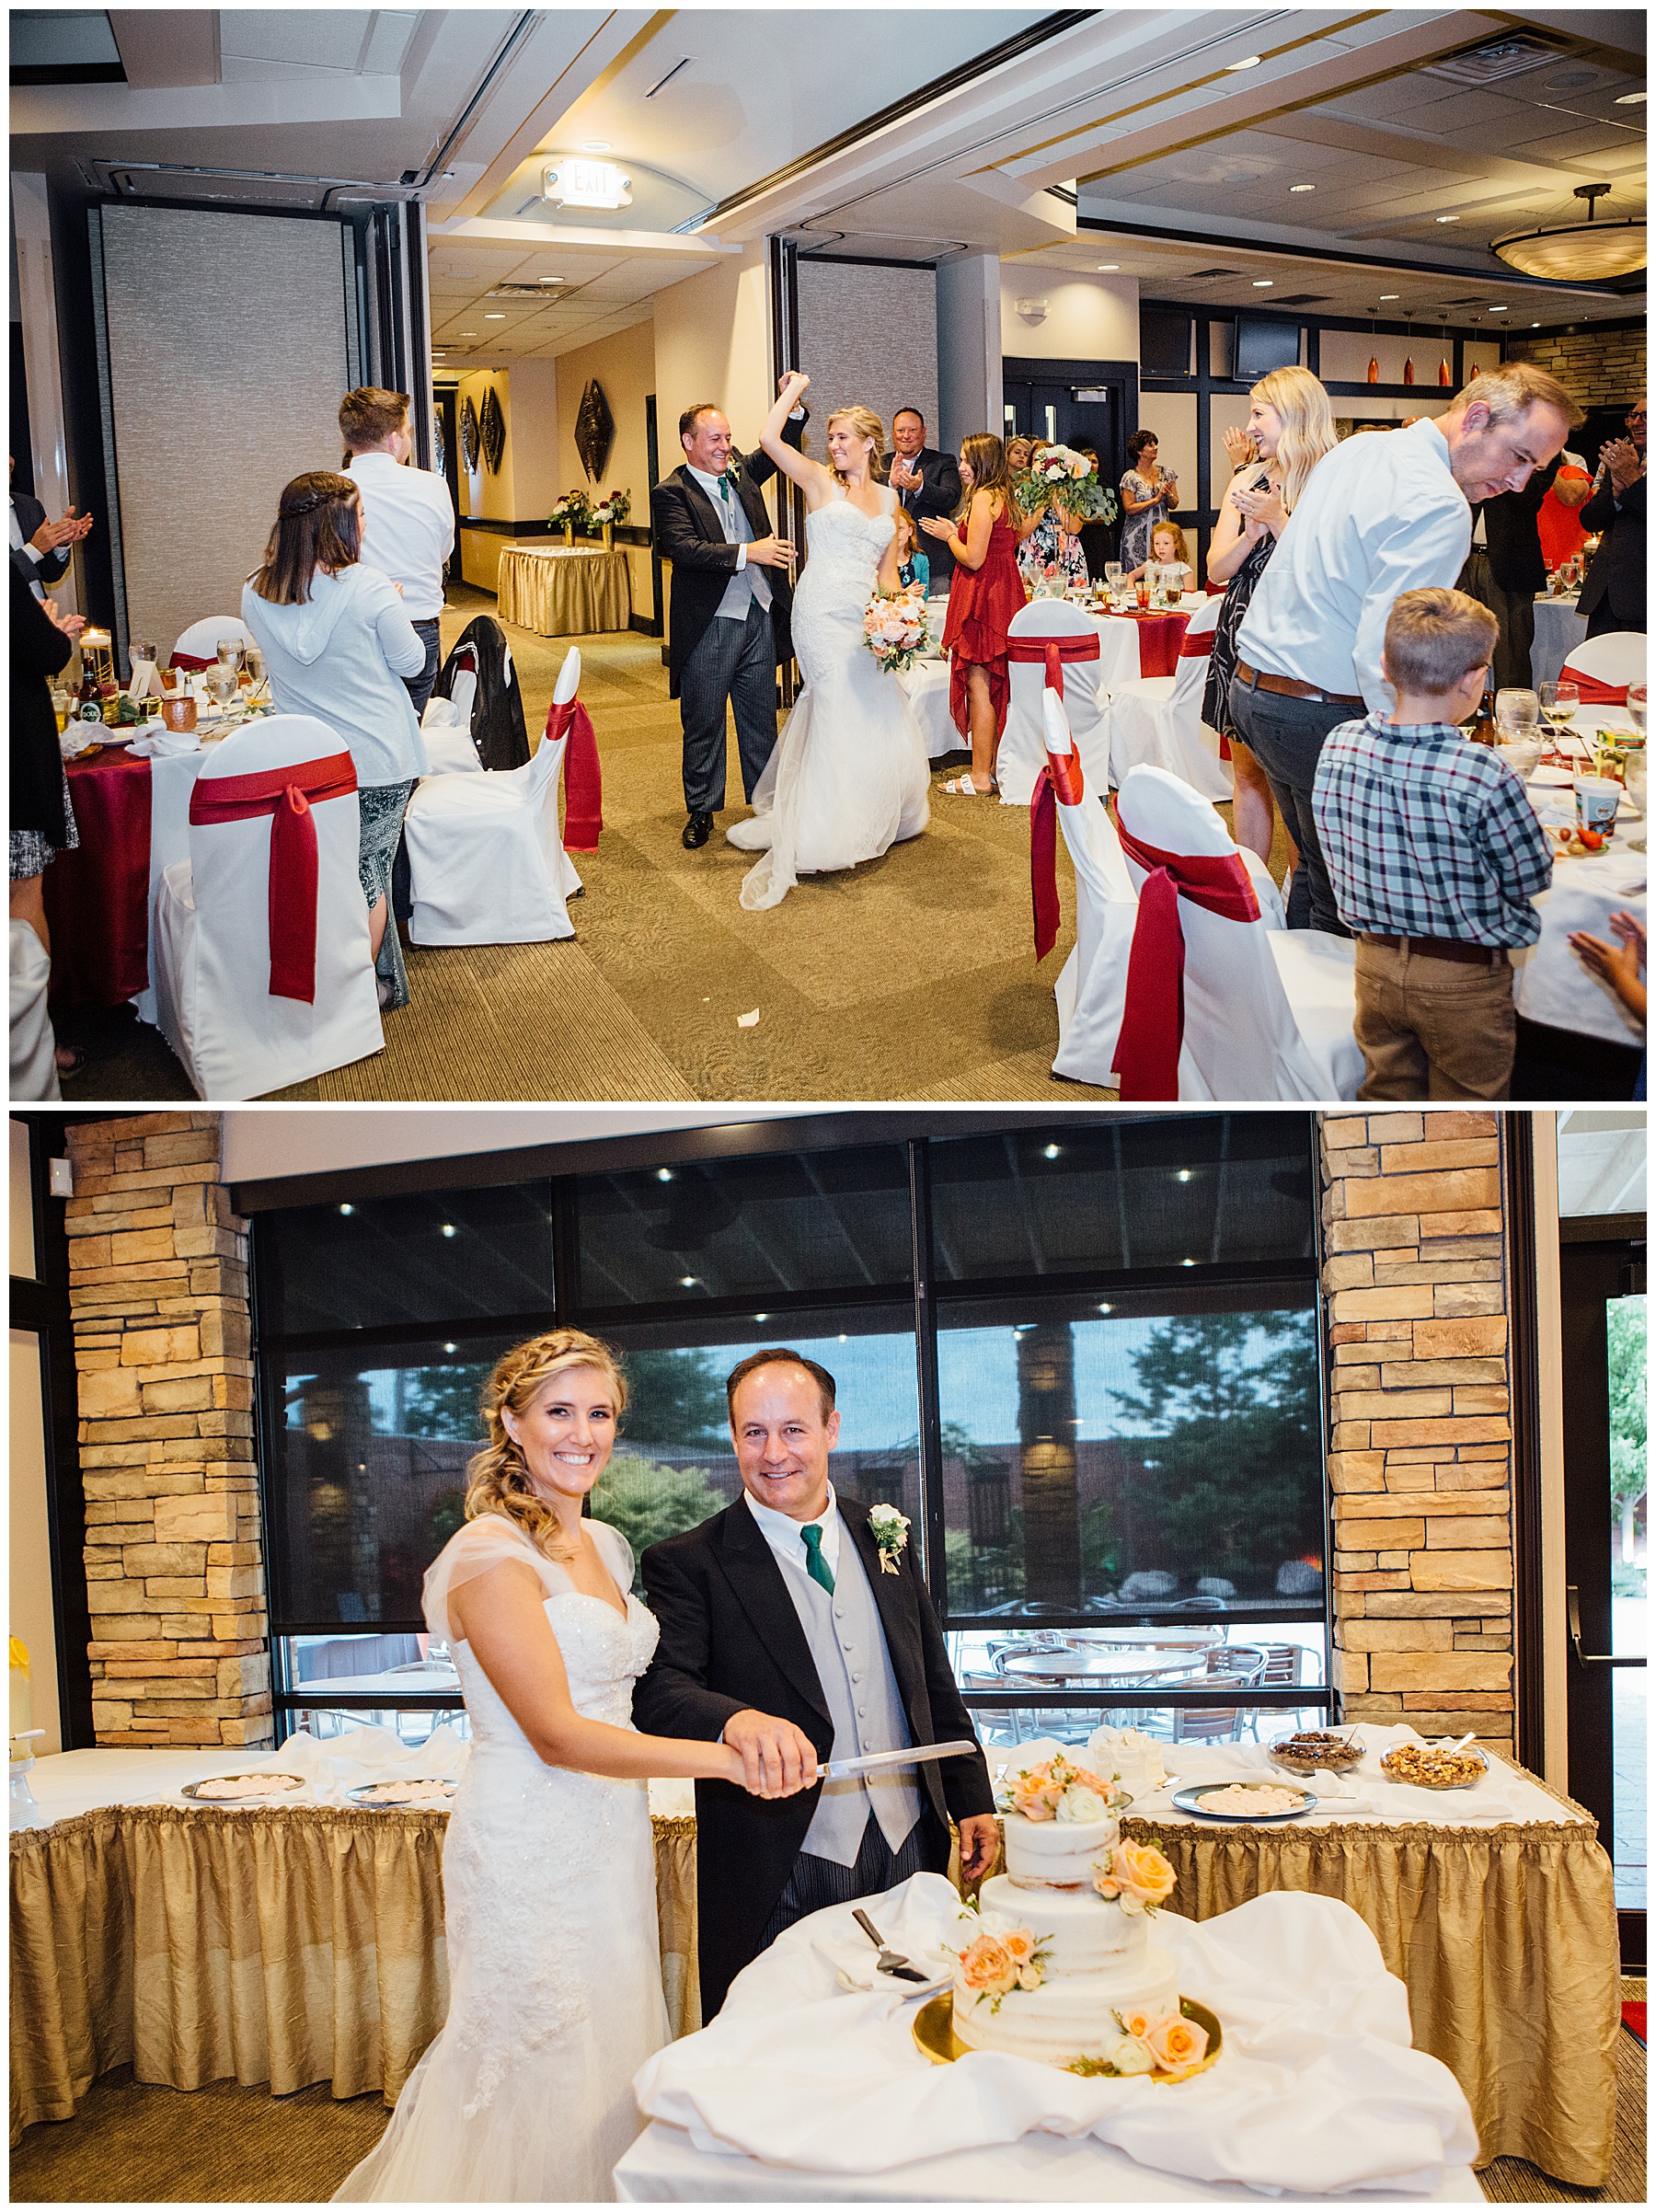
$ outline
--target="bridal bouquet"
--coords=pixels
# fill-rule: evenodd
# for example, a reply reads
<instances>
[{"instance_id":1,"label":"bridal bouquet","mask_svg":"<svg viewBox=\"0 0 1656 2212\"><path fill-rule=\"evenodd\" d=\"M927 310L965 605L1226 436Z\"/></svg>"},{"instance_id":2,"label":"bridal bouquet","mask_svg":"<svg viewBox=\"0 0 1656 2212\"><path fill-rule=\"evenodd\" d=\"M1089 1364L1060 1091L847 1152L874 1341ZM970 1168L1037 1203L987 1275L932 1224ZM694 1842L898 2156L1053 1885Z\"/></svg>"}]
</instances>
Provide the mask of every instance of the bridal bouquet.
<instances>
[{"instance_id":1,"label":"bridal bouquet","mask_svg":"<svg viewBox=\"0 0 1656 2212\"><path fill-rule=\"evenodd\" d=\"M1066 446L1055 444L1046 447L1017 483L1016 493L1020 511L1029 515L1052 501L1066 512L1083 520L1113 523L1120 510L1114 492L1099 483L1096 462Z\"/></svg>"},{"instance_id":2,"label":"bridal bouquet","mask_svg":"<svg viewBox=\"0 0 1656 2212\"><path fill-rule=\"evenodd\" d=\"M927 648L928 633L925 602L917 583L891 595L877 591L863 616L864 642L884 673L897 673L909 671Z\"/></svg>"}]
</instances>

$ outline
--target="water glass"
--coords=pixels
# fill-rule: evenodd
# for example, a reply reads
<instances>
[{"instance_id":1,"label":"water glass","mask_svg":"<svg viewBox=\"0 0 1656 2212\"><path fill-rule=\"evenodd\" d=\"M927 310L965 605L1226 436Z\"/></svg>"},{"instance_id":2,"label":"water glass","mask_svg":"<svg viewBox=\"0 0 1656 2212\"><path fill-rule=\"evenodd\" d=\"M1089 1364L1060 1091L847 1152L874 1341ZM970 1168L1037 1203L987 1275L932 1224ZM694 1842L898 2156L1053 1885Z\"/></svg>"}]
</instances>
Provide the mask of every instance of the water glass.
<instances>
[{"instance_id":1,"label":"water glass","mask_svg":"<svg viewBox=\"0 0 1656 2212\"><path fill-rule=\"evenodd\" d=\"M1498 747L1499 755L1526 784L1539 763L1542 748L1538 725L1501 725Z\"/></svg>"},{"instance_id":2,"label":"water glass","mask_svg":"<svg viewBox=\"0 0 1656 2212\"><path fill-rule=\"evenodd\" d=\"M1648 692L1646 683L1628 684L1627 697L1627 702L1629 718L1638 731L1644 733L1647 726L1647 705Z\"/></svg>"},{"instance_id":3,"label":"water glass","mask_svg":"<svg viewBox=\"0 0 1656 2212\"><path fill-rule=\"evenodd\" d=\"M1121 562L1117 560L1105 562L1103 571L1107 588L1113 601L1117 593L1122 570Z\"/></svg>"},{"instance_id":4,"label":"water glass","mask_svg":"<svg viewBox=\"0 0 1656 2212\"><path fill-rule=\"evenodd\" d=\"M238 671L245 660L247 648L244 640L239 638L226 638L216 640L216 654L220 664L234 671Z\"/></svg>"},{"instance_id":5,"label":"water glass","mask_svg":"<svg viewBox=\"0 0 1656 2212\"><path fill-rule=\"evenodd\" d=\"M1510 687L1501 689L1497 693L1495 709L1497 724L1503 732L1533 730L1538 725L1540 718L1540 699L1534 689Z\"/></svg>"},{"instance_id":6,"label":"water glass","mask_svg":"<svg viewBox=\"0 0 1656 2212\"><path fill-rule=\"evenodd\" d=\"M1646 815L1646 785L1647 766L1644 748L1638 747L1628 753L1625 768L1625 789L1637 809L1641 822L1641 835L1628 841L1630 849L1642 852L1646 850L1646 837L1642 827Z\"/></svg>"}]
</instances>

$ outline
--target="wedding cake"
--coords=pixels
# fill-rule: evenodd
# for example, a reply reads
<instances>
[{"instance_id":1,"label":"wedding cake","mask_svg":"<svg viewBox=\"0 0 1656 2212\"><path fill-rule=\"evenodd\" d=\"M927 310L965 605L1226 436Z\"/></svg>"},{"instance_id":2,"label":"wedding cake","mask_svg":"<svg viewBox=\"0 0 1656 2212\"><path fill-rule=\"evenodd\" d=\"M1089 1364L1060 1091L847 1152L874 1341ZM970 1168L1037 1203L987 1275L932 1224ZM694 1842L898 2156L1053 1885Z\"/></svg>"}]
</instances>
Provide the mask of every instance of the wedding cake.
<instances>
[{"instance_id":1,"label":"wedding cake","mask_svg":"<svg viewBox=\"0 0 1656 2212\"><path fill-rule=\"evenodd\" d=\"M1149 1917L1173 1889L1173 1869L1155 1847L1122 1841L1110 1808L1111 1780L1071 1761L1057 1745L1024 1745L999 1795L1006 1816L1006 1872L983 1883L976 1913L964 1915L973 1937L958 1953L952 2000L955 2034L970 2049L1008 2052L1058 2067L1121 2073L1184 2072L1202 2061L1207 2044L1203 2029L1181 2018L1176 1963L1150 1936Z\"/></svg>"}]
</instances>

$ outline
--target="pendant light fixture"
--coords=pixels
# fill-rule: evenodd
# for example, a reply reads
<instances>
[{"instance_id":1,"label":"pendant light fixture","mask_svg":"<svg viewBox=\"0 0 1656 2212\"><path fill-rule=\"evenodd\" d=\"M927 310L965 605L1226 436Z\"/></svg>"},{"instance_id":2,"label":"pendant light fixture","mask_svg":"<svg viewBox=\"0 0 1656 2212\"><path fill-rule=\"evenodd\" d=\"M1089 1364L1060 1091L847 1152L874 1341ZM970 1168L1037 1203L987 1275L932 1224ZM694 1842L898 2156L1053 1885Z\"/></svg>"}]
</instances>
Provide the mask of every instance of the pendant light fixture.
<instances>
[{"instance_id":1,"label":"pendant light fixture","mask_svg":"<svg viewBox=\"0 0 1656 2212\"><path fill-rule=\"evenodd\" d=\"M1575 187L1573 197L1587 202L1587 221L1552 224L1492 241L1492 251L1523 273L1556 281L1601 282L1638 272L1647 266L1645 217L1611 219L1600 224L1594 220L1596 201L1613 190L1608 182Z\"/></svg>"}]
</instances>

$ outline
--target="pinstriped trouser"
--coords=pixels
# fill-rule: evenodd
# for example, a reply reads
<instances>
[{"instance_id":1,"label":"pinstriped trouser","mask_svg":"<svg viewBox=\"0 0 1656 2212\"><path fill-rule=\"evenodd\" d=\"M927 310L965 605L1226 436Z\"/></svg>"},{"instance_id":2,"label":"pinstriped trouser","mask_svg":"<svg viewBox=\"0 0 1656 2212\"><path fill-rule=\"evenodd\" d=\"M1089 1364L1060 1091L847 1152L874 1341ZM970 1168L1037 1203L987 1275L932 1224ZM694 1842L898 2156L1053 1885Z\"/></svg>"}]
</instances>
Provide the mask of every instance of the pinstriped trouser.
<instances>
[{"instance_id":1,"label":"pinstriped trouser","mask_svg":"<svg viewBox=\"0 0 1656 2212\"><path fill-rule=\"evenodd\" d=\"M938 1841L938 1824L923 1813L899 1849L893 1852L870 1811L855 1865L848 1867L802 1851L797 1858L788 1883L761 1935L757 1949L762 1952L787 1928L818 1909L883 1893L919 1871L947 1872L949 1849L947 1833Z\"/></svg>"}]
</instances>

